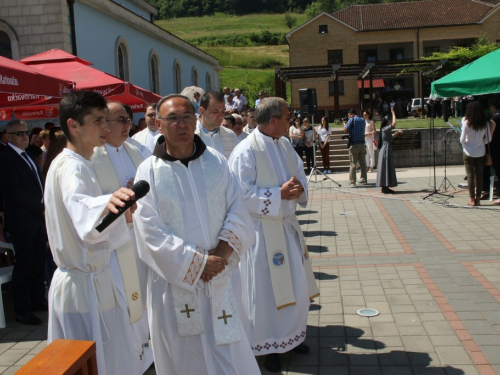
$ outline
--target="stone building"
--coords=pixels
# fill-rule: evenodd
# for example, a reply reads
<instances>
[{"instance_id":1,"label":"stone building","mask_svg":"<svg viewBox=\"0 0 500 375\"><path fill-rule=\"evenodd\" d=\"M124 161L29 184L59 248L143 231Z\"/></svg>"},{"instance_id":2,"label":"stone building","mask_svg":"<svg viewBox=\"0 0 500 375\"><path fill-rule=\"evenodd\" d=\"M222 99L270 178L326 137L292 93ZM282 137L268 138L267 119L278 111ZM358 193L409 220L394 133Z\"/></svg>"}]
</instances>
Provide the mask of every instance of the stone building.
<instances>
[{"instance_id":1,"label":"stone building","mask_svg":"<svg viewBox=\"0 0 500 375\"><path fill-rule=\"evenodd\" d=\"M153 20L157 13L156 9L142 0L0 0L0 55L16 60L54 48L60 49L78 56L93 63L95 68L118 77L161 95L181 92L184 87L194 85L206 89L219 89L219 72L222 68L216 59L188 43L155 25Z\"/></svg>"},{"instance_id":2,"label":"stone building","mask_svg":"<svg viewBox=\"0 0 500 375\"><path fill-rule=\"evenodd\" d=\"M363 64L383 62L394 62L418 60L437 51L447 52L452 46L466 46L483 34L492 42L500 42L500 5L477 0L423 0L421 1L350 6L331 14L323 13L296 28L286 35L290 48L290 67L321 66L339 64ZM373 80L373 87L387 100L400 98L402 100L429 94L428 81L422 86L417 74L395 75L391 74ZM299 88L315 88L317 93L317 102L320 113L329 116L332 120L334 105L334 90L333 78L295 79L291 80L292 105L299 110ZM361 80L356 76L339 77L339 109L359 108ZM361 94L366 102L369 98L368 89ZM368 87L366 80L364 86Z\"/></svg>"}]
</instances>

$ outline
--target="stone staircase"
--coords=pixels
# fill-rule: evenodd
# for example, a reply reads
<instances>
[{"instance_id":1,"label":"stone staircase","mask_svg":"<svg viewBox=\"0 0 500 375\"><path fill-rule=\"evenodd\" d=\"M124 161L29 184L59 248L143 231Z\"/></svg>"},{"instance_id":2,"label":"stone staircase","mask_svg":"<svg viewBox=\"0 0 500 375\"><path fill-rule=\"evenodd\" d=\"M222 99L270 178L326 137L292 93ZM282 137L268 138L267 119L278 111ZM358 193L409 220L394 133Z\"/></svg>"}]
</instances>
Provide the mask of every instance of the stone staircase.
<instances>
[{"instance_id":1,"label":"stone staircase","mask_svg":"<svg viewBox=\"0 0 500 375\"><path fill-rule=\"evenodd\" d=\"M332 128L332 133L330 137L330 169L333 173L338 172L344 172L349 170L349 153L347 147L347 140L340 139L345 134L343 129L336 128ZM321 171L323 167L323 163L319 146L317 144L316 149L316 157L317 167L321 169ZM305 156L303 157L304 163L304 168L307 168L305 161Z\"/></svg>"}]
</instances>

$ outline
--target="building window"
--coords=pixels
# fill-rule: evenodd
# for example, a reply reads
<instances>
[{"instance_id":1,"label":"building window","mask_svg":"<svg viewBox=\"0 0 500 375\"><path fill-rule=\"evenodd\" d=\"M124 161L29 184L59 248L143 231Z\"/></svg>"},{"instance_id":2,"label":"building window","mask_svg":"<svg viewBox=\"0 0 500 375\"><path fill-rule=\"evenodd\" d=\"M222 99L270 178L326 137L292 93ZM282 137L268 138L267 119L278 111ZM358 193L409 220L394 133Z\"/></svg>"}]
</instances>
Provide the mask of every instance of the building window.
<instances>
[{"instance_id":1,"label":"building window","mask_svg":"<svg viewBox=\"0 0 500 375\"><path fill-rule=\"evenodd\" d=\"M212 88L211 77L209 73L207 73L206 76L206 91L208 91L212 90Z\"/></svg>"},{"instance_id":2,"label":"building window","mask_svg":"<svg viewBox=\"0 0 500 375\"><path fill-rule=\"evenodd\" d=\"M151 91L157 94L161 93L160 92L160 84L159 71L160 73L159 64L159 59L157 53L153 50L150 56L150 85Z\"/></svg>"},{"instance_id":3,"label":"building window","mask_svg":"<svg viewBox=\"0 0 500 375\"><path fill-rule=\"evenodd\" d=\"M343 51L342 49L339 49L335 50L328 50L328 63L329 65L334 64L343 64Z\"/></svg>"},{"instance_id":4,"label":"building window","mask_svg":"<svg viewBox=\"0 0 500 375\"><path fill-rule=\"evenodd\" d=\"M19 60L20 59L18 38L15 30L6 23L0 19L0 56L15 60Z\"/></svg>"},{"instance_id":5,"label":"building window","mask_svg":"<svg viewBox=\"0 0 500 375\"><path fill-rule=\"evenodd\" d=\"M2 56L11 59L13 58L12 53L12 48L11 41L7 33L3 31L0 30L0 56Z\"/></svg>"},{"instance_id":6,"label":"building window","mask_svg":"<svg viewBox=\"0 0 500 375\"><path fill-rule=\"evenodd\" d=\"M193 67L192 72L192 85L194 86L198 86L198 73L196 67Z\"/></svg>"},{"instance_id":7,"label":"building window","mask_svg":"<svg viewBox=\"0 0 500 375\"><path fill-rule=\"evenodd\" d=\"M333 81L329 81L329 96L334 96L335 92L335 82ZM344 94L344 81L342 80L338 80L339 94L341 96L345 95Z\"/></svg>"},{"instance_id":8,"label":"building window","mask_svg":"<svg viewBox=\"0 0 500 375\"><path fill-rule=\"evenodd\" d=\"M176 93L180 93L182 90L181 70L181 67L179 61L176 61L174 65L174 90Z\"/></svg>"},{"instance_id":9,"label":"building window","mask_svg":"<svg viewBox=\"0 0 500 375\"><path fill-rule=\"evenodd\" d=\"M324 34L328 33L328 25L319 25L319 32L320 34Z\"/></svg>"},{"instance_id":10,"label":"building window","mask_svg":"<svg viewBox=\"0 0 500 375\"><path fill-rule=\"evenodd\" d=\"M436 52L440 52L440 47L438 46L431 46L429 47L425 47L425 51L424 49L425 56L430 56L434 53Z\"/></svg>"},{"instance_id":11,"label":"building window","mask_svg":"<svg viewBox=\"0 0 500 375\"><path fill-rule=\"evenodd\" d=\"M377 50L360 50L359 53L359 59L360 63L373 62L377 61Z\"/></svg>"},{"instance_id":12,"label":"building window","mask_svg":"<svg viewBox=\"0 0 500 375\"><path fill-rule=\"evenodd\" d=\"M391 61L404 60L404 50L403 48L399 48L397 49L390 49L390 59Z\"/></svg>"},{"instance_id":13,"label":"building window","mask_svg":"<svg viewBox=\"0 0 500 375\"><path fill-rule=\"evenodd\" d=\"M116 52L116 68L117 76L121 79L125 81L130 81L129 55L128 48L126 42L123 38L119 38L117 43Z\"/></svg>"}]
</instances>

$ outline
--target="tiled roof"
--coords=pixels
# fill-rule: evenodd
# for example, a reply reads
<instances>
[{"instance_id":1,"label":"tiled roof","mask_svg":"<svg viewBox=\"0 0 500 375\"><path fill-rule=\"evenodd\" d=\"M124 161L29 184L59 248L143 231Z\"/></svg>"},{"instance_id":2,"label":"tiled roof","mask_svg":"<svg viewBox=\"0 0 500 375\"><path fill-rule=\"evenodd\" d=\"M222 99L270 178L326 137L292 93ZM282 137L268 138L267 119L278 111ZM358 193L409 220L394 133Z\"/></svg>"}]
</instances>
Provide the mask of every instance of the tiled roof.
<instances>
[{"instance_id":1,"label":"tiled roof","mask_svg":"<svg viewBox=\"0 0 500 375\"><path fill-rule=\"evenodd\" d=\"M419 1L349 6L332 14L333 17L359 31L365 31L399 29L476 24L491 12L500 6L478 0L422 0Z\"/></svg>"}]
</instances>

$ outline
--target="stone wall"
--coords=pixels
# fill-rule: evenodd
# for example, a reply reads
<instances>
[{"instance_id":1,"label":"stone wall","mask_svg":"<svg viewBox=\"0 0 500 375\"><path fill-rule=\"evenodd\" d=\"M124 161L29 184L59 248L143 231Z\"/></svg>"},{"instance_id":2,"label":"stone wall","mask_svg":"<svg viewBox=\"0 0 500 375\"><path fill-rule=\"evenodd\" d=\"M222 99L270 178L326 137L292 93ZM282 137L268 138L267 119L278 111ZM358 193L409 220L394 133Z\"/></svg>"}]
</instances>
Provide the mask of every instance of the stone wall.
<instances>
[{"instance_id":1,"label":"stone wall","mask_svg":"<svg viewBox=\"0 0 500 375\"><path fill-rule=\"evenodd\" d=\"M31 55L51 49L56 48L71 52L71 42L70 38L71 34L69 23L69 11L65 0L0 0L0 20L14 31L17 38L19 51L13 51L13 57L21 59Z\"/></svg>"},{"instance_id":2,"label":"stone wall","mask_svg":"<svg viewBox=\"0 0 500 375\"><path fill-rule=\"evenodd\" d=\"M417 149L398 150L394 150L394 160L396 168L407 167L424 167L433 165L433 146L431 142L432 132L428 129L408 129L408 131L417 132L421 132L421 148ZM447 165L459 165L463 164L463 154L462 147L459 140L460 135L454 132L447 135ZM434 131L434 138L436 149L436 165L444 165L445 150L445 146L442 142L443 137L449 128L436 128Z\"/></svg>"}]
</instances>

